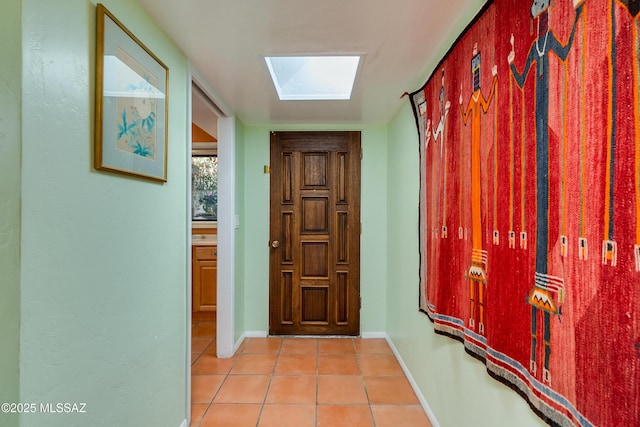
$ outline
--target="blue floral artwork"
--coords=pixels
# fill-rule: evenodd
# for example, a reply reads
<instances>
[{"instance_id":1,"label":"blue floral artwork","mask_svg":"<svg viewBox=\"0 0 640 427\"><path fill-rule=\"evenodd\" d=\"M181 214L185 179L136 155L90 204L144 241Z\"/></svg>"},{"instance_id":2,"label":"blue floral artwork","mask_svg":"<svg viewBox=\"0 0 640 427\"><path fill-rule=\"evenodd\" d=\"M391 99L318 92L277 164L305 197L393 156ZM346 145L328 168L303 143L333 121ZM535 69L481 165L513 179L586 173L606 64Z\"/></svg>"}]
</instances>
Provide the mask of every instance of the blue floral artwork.
<instances>
[{"instance_id":1,"label":"blue floral artwork","mask_svg":"<svg viewBox=\"0 0 640 427\"><path fill-rule=\"evenodd\" d=\"M156 141L156 130L157 100L153 95L156 91L157 79L146 70L136 61L124 52L120 50L118 58L134 72L137 77L135 81L123 82L128 96L119 97L116 106L118 110L118 116L116 134L116 147L120 150L152 160L156 159L157 150Z\"/></svg>"}]
</instances>

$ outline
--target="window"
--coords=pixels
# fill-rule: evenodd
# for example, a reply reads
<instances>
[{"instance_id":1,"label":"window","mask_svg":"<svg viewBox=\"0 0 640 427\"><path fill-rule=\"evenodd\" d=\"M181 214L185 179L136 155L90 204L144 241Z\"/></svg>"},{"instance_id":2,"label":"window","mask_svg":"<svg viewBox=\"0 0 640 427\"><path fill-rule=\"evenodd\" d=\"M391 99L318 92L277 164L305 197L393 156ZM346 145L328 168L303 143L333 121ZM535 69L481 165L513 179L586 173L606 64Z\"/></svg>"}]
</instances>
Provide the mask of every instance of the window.
<instances>
[{"instance_id":1,"label":"window","mask_svg":"<svg viewBox=\"0 0 640 427\"><path fill-rule=\"evenodd\" d=\"M218 189L218 160L216 155L194 155L192 158L192 221L217 221Z\"/></svg>"}]
</instances>

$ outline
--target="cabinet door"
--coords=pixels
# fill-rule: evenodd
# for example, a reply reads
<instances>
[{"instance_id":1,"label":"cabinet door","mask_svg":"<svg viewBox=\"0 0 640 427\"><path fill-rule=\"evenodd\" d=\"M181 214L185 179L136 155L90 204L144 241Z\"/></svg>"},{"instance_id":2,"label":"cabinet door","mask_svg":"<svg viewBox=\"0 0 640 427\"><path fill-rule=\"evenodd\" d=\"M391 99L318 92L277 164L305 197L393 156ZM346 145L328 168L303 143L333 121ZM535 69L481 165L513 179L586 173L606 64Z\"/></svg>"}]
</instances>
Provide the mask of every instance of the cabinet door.
<instances>
[{"instance_id":1,"label":"cabinet door","mask_svg":"<svg viewBox=\"0 0 640 427\"><path fill-rule=\"evenodd\" d=\"M198 256L198 252L196 249L196 254L193 265L193 312L206 311L216 311L217 283L217 260L213 257L205 257L209 259L203 259Z\"/></svg>"}]
</instances>

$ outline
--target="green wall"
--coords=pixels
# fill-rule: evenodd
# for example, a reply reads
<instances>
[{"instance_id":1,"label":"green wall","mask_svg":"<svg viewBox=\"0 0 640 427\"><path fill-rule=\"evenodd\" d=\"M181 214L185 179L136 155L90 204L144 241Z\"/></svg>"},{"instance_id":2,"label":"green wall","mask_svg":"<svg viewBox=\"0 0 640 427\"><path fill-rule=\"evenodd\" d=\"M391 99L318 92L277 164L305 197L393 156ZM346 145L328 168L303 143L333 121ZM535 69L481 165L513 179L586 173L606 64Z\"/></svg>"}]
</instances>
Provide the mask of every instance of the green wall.
<instances>
[{"instance_id":1,"label":"green wall","mask_svg":"<svg viewBox=\"0 0 640 427\"><path fill-rule=\"evenodd\" d=\"M268 284L269 276L268 272L269 208L269 175L263 173L263 166L269 163L269 137L267 128L247 126L244 129L244 217L241 225L244 229L244 253L242 258L235 261L241 263L244 269L244 299L241 305L244 307L244 332L268 332Z\"/></svg>"},{"instance_id":2,"label":"green wall","mask_svg":"<svg viewBox=\"0 0 640 427\"><path fill-rule=\"evenodd\" d=\"M362 133L362 141L363 153L361 177L362 190L361 199L361 219L362 225L361 248L361 295L362 299L361 318L361 331L364 336L368 333L375 334L386 331L387 318L385 308L387 304L386 290L388 285L385 279L387 275L387 266L384 261L387 256L387 235L386 231L387 217L387 143L386 126L364 127Z\"/></svg>"},{"instance_id":3,"label":"green wall","mask_svg":"<svg viewBox=\"0 0 640 427\"><path fill-rule=\"evenodd\" d=\"M254 126L245 126L244 151L244 257L240 260L244 265L244 292L245 332L268 332L268 291L269 269L268 261L269 221L269 175L264 173L264 165L269 165L270 130L362 130L361 141L363 150L362 173L361 215L363 227L361 245L361 295L362 299L361 322L362 334L384 332L386 323L386 265L383 261L386 257L386 183L387 179L386 164L386 126L367 126L363 128L344 126L323 127L313 126L282 126L276 127Z\"/></svg>"},{"instance_id":4,"label":"green wall","mask_svg":"<svg viewBox=\"0 0 640 427\"><path fill-rule=\"evenodd\" d=\"M20 137L21 105L21 0L4 0L0 17L0 78L0 297L0 402L19 402L19 317L20 295L20 162L21 142ZM18 419L17 415L7 415L0 413L0 425L8 427L18 426Z\"/></svg>"},{"instance_id":5,"label":"green wall","mask_svg":"<svg viewBox=\"0 0 640 427\"><path fill-rule=\"evenodd\" d=\"M190 86L187 59L163 33L135 0L102 0L106 7L169 67L168 182L163 184L92 170L94 116L95 5L93 0L22 1L23 64L23 124L21 300L20 371L20 401L40 403L86 403L85 414L23 414L20 426L180 426L186 416L187 246L187 96Z\"/></svg>"}]
</instances>

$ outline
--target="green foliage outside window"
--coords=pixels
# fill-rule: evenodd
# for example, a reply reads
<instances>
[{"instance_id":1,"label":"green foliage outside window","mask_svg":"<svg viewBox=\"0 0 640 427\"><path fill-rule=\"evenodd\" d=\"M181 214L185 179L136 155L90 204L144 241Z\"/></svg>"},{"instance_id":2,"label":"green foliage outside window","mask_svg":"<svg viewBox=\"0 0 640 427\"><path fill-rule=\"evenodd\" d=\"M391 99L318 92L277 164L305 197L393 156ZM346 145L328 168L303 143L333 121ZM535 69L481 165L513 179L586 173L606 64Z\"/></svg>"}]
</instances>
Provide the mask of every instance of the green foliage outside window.
<instances>
[{"instance_id":1,"label":"green foliage outside window","mask_svg":"<svg viewBox=\"0 0 640 427\"><path fill-rule=\"evenodd\" d=\"M192 156L192 220L217 221L218 182L218 160L216 156Z\"/></svg>"}]
</instances>

